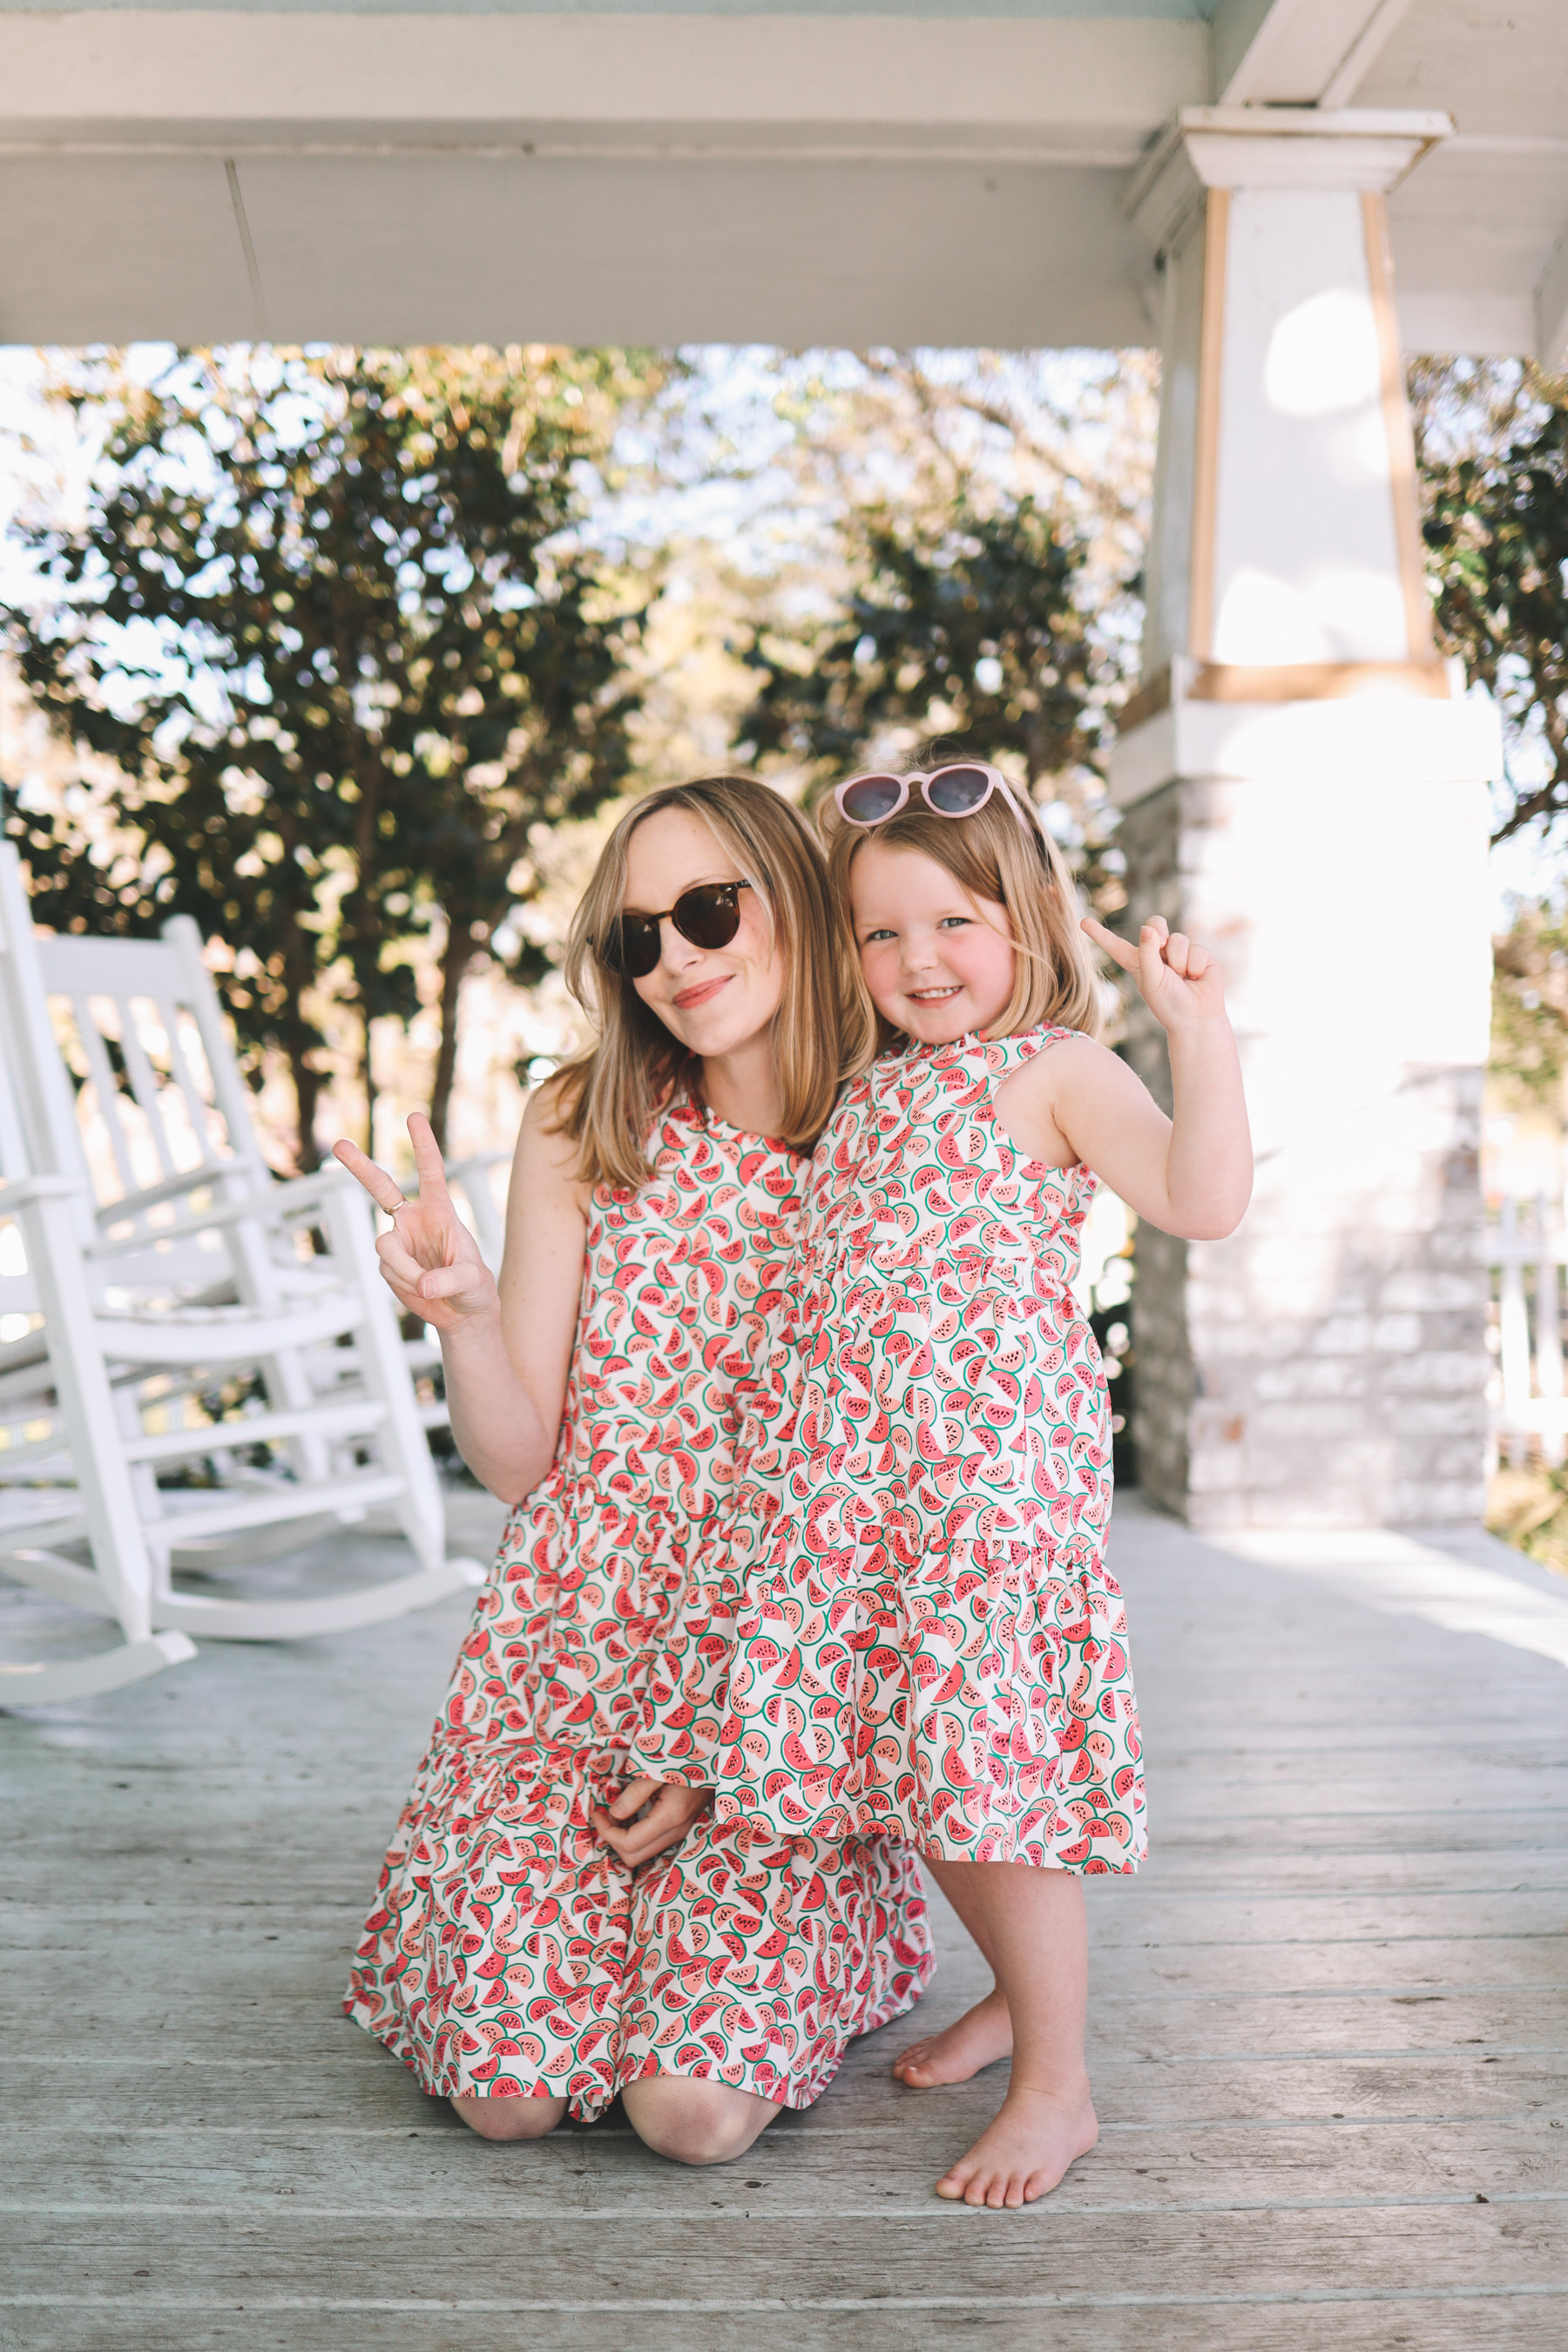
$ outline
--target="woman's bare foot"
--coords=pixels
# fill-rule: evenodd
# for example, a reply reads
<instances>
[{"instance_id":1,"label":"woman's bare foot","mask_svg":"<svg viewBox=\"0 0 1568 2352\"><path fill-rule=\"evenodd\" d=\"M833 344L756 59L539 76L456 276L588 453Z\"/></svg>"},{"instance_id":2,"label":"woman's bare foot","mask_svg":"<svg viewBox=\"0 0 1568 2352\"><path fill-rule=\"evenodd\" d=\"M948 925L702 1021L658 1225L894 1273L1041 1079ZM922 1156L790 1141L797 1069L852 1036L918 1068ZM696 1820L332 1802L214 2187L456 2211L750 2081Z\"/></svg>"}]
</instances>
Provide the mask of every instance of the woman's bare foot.
<instances>
[{"instance_id":1,"label":"woman's bare foot","mask_svg":"<svg viewBox=\"0 0 1568 2352\"><path fill-rule=\"evenodd\" d=\"M966 2081L985 2066L1011 2054L1013 2047L1012 2022L1005 1999L998 1989L970 2008L955 2023L907 2047L894 2061L892 2073L908 2086L921 2089Z\"/></svg>"},{"instance_id":2,"label":"woman's bare foot","mask_svg":"<svg viewBox=\"0 0 1568 2352\"><path fill-rule=\"evenodd\" d=\"M1095 2147L1099 2126L1087 2087L1074 2099L1016 2085L1010 2088L998 2114L977 2142L936 2184L937 2194L974 2206L1019 2207L1054 2189L1074 2160Z\"/></svg>"}]
</instances>

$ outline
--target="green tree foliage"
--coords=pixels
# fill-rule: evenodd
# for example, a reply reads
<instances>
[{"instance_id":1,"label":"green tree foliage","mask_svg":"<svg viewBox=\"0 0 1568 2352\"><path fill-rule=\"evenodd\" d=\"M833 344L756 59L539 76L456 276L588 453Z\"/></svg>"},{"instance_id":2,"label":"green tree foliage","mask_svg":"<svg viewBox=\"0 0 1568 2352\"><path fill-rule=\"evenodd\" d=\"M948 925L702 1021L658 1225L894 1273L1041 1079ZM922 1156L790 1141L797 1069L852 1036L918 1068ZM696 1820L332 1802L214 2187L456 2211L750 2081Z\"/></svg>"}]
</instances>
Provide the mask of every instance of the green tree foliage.
<instances>
[{"instance_id":1,"label":"green tree foliage","mask_svg":"<svg viewBox=\"0 0 1568 2352\"><path fill-rule=\"evenodd\" d=\"M315 1164L323 994L352 1003L362 1027L362 1077L373 1108L372 1024L416 1010L409 943L432 929L440 940L441 1039L431 1108L440 1133L454 1074L458 988L476 955L489 951L528 979L536 960L508 915L533 888L529 837L534 825L589 812L625 782L637 689L628 668L640 616L578 529L624 407L658 385L658 367L624 353L534 351L181 355L150 388L114 383L101 460L80 527L33 529L41 593L11 625L23 676L56 727L122 775L112 845L58 812L16 811L7 824L30 862L39 918L60 928L136 934L185 911L230 950L221 984L251 1069L270 1051L286 1057L297 1096L300 1164ZM105 409L105 386L88 383L68 393L87 425Z\"/></svg>"},{"instance_id":2,"label":"green tree foliage","mask_svg":"<svg viewBox=\"0 0 1568 2352\"><path fill-rule=\"evenodd\" d=\"M1509 931L1493 939L1494 967L1490 1073L1492 1084L1514 1108L1562 1113L1564 1073L1568 1070L1568 923L1562 911L1543 905L1517 908Z\"/></svg>"},{"instance_id":3,"label":"green tree foliage","mask_svg":"<svg viewBox=\"0 0 1568 2352\"><path fill-rule=\"evenodd\" d=\"M1148 366L1125 354L1097 369L983 352L962 355L875 354L850 368L808 370L780 394L778 414L794 430L785 467L798 496L780 536L799 542L811 517L831 545L773 601L744 640L757 691L737 730L744 752L803 774L808 794L866 759L902 759L934 738L955 756L990 757L1047 802L1084 883L1108 911L1123 900L1101 774L1113 712L1137 664L1137 572L1147 522L1154 389Z\"/></svg>"},{"instance_id":4,"label":"green tree foliage","mask_svg":"<svg viewBox=\"0 0 1568 2352\"><path fill-rule=\"evenodd\" d=\"M1093 762L1101 749L1108 660L1093 638L1077 593L1085 554L1083 539L1026 499L981 515L963 508L934 530L889 508L858 509L851 520L850 565L854 584L845 609L794 642L763 636L752 656L762 682L746 727L759 754L780 753L797 763L842 772L877 734L891 729L955 736L975 755L1010 753L1030 782Z\"/></svg>"},{"instance_id":5,"label":"green tree foliage","mask_svg":"<svg viewBox=\"0 0 1568 2352\"><path fill-rule=\"evenodd\" d=\"M1495 838L1500 841L1528 828L1547 829L1568 806L1568 383L1513 363L1421 362L1413 377L1428 556L1437 635L1444 652L1461 656L1468 677L1489 688L1502 710L1509 746L1509 776Z\"/></svg>"}]
</instances>

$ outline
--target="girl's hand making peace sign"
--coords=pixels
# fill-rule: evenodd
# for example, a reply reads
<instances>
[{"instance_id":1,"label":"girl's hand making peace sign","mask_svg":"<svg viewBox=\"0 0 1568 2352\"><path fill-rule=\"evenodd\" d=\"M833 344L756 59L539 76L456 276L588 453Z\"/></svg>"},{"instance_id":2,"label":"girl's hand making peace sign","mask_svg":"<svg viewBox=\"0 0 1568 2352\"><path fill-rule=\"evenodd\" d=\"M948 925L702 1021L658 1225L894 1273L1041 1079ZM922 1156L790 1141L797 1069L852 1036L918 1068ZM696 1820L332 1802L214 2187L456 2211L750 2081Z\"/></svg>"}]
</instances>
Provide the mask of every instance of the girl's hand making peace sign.
<instances>
[{"instance_id":1,"label":"girl's hand making peace sign","mask_svg":"<svg viewBox=\"0 0 1568 2352\"><path fill-rule=\"evenodd\" d=\"M1135 977L1139 991L1154 1016L1169 1033L1195 1028L1226 1018L1223 979L1218 962L1212 952L1182 934L1172 935L1163 918L1156 916L1143 923L1135 947L1090 917L1082 918L1081 929L1123 970Z\"/></svg>"},{"instance_id":2,"label":"girl's hand making peace sign","mask_svg":"<svg viewBox=\"0 0 1568 2352\"><path fill-rule=\"evenodd\" d=\"M446 1183L443 1160L427 1118L416 1111L406 1120L418 1173L418 1198L407 1202L394 1179L353 1143L342 1139L333 1146L334 1155L393 1220L393 1231L379 1235L375 1244L382 1272L404 1313L416 1313L438 1331L453 1330L472 1317L496 1309L498 1287L472 1234L457 1215Z\"/></svg>"},{"instance_id":3,"label":"girl's hand making peace sign","mask_svg":"<svg viewBox=\"0 0 1568 2352\"><path fill-rule=\"evenodd\" d=\"M1176 1118L1168 1120L1127 1062L1088 1036L1068 1036L1006 1077L994 1097L998 1116L1018 1150L1053 1168L1087 1164L1137 1213L1166 1232L1192 1240L1224 1238L1237 1228L1251 1193L1252 1160L1239 1058L1226 1009L1222 972L1215 956L1153 917L1142 926L1136 948L1089 917L1081 928L1122 969L1134 976L1143 1000L1165 1031Z\"/></svg>"}]
</instances>

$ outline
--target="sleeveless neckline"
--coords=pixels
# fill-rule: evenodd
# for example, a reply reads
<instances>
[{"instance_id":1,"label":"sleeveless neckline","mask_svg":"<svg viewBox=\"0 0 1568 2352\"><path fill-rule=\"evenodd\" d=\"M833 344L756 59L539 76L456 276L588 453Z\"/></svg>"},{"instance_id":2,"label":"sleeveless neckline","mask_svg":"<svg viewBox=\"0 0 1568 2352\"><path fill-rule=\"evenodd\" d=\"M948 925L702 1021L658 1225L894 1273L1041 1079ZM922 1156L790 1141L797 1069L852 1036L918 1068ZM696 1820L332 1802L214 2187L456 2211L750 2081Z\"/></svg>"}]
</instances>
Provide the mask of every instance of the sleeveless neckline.
<instances>
[{"instance_id":1,"label":"sleeveless neckline","mask_svg":"<svg viewBox=\"0 0 1568 2352\"><path fill-rule=\"evenodd\" d=\"M809 1158L809 1153L803 1152L784 1139L757 1131L742 1129L712 1110L707 1103L693 1096L688 1095L670 1107L665 1117L684 1117L707 1131L741 1144L788 1153L795 1157Z\"/></svg>"}]
</instances>

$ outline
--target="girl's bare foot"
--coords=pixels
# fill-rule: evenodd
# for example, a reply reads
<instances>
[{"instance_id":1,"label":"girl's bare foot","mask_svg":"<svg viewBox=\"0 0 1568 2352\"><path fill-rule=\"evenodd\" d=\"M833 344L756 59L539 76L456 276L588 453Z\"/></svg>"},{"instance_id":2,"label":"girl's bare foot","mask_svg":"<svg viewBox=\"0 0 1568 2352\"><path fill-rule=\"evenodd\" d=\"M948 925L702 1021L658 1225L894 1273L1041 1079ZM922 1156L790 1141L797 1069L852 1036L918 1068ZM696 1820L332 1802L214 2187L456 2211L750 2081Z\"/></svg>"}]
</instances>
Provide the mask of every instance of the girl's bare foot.
<instances>
[{"instance_id":1,"label":"girl's bare foot","mask_svg":"<svg viewBox=\"0 0 1568 2352\"><path fill-rule=\"evenodd\" d=\"M1010 2088L999 2112L977 2142L936 2184L937 2194L974 2206L1019 2207L1044 2195L1056 2187L1072 2162L1096 2145L1098 2123L1086 2084L1081 2095L1070 2098L1015 2084Z\"/></svg>"},{"instance_id":2,"label":"girl's bare foot","mask_svg":"<svg viewBox=\"0 0 1568 2352\"><path fill-rule=\"evenodd\" d=\"M909 2086L921 2089L963 2082L985 2066L1011 2054L1013 2047L1012 2021L1005 1999L999 1990L995 1990L971 2008L957 2021L942 2032L921 2039L900 2053L893 2064L893 2074Z\"/></svg>"}]
</instances>

